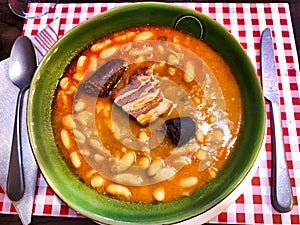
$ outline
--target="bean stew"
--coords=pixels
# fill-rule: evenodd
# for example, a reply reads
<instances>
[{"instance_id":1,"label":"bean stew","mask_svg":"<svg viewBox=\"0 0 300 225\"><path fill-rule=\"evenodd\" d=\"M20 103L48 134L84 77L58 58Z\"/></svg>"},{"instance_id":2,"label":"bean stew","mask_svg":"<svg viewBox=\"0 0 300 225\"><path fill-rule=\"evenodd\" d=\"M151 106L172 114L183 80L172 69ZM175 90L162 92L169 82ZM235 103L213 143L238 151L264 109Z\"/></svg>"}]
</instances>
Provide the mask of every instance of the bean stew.
<instances>
[{"instance_id":1,"label":"bean stew","mask_svg":"<svg viewBox=\"0 0 300 225\"><path fill-rule=\"evenodd\" d=\"M83 182L103 194L122 200L146 203L165 202L187 196L217 176L234 150L242 122L242 105L240 91L230 68L222 57L211 47L203 41L183 32L167 27L149 25L132 27L110 34L91 44L73 60L59 80L52 107L52 125L57 144L64 159Z\"/></svg>"}]
</instances>

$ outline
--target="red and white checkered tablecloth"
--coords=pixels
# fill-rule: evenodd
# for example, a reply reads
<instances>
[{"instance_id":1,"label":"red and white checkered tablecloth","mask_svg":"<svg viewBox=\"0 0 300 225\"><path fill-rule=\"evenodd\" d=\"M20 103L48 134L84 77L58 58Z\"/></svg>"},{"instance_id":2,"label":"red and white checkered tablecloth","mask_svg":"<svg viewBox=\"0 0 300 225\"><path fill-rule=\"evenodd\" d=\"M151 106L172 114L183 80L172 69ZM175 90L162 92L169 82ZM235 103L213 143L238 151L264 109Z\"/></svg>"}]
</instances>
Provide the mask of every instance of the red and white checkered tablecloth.
<instances>
[{"instance_id":1,"label":"red and white checkered tablecloth","mask_svg":"<svg viewBox=\"0 0 300 225\"><path fill-rule=\"evenodd\" d=\"M300 78L299 67L289 7L287 3L258 4L214 3L174 3L178 5L187 7L206 14L225 26L236 38L246 50L257 70L257 74L260 74L260 35L267 26L272 29L275 43L275 52L278 74L280 74L279 84L281 100L281 106L283 125L283 131L289 170L294 198L294 209L288 213L281 214L272 209L270 194L271 160L270 112L267 106L267 132L264 146L262 147L261 158L258 169L244 191L231 206L208 222L214 223L243 224L300 224L299 216L300 212L298 204L300 200L300 154L299 150L300 136ZM24 20L23 34L29 36L35 36L48 24L59 16L61 24L59 36L61 36L78 24L100 13L127 3L85 3L83 4L58 4L55 10L41 18ZM34 201L33 215L73 217L82 217L62 202L53 192L47 184L41 174L39 174ZM0 187L0 214L16 214L15 209ZM28 10L34 11L45 5L39 4L30 4Z\"/></svg>"}]
</instances>

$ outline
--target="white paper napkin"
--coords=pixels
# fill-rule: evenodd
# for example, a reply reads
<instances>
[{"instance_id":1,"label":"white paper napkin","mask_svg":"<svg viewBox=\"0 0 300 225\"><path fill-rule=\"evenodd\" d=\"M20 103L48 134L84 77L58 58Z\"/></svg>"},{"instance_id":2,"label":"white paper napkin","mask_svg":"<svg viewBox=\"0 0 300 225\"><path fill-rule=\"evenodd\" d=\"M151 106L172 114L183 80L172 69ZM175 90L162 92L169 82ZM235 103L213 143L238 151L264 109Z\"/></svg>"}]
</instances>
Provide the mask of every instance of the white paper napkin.
<instances>
[{"instance_id":1,"label":"white paper napkin","mask_svg":"<svg viewBox=\"0 0 300 225\"><path fill-rule=\"evenodd\" d=\"M4 192L6 192L6 188L8 169L10 159L10 155L12 138L14 121L17 96L19 89L10 81L8 73L9 62L9 58L0 62L0 78L1 82L0 91L0 140L0 185ZM22 143L23 147L22 156L25 184L25 192L23 197L18 201L12 201L13 204L23 224L26 225L31 222L32 211L37 177L38 168L31 150L28 138L26 123L26 107L28 93L26 93L24 99L22 117ZM60 23L58 18L48 25L35 37L31 38L33 44L36 52L38 62L39 62L52 45L57 41ZM7 196L4 197L9 201Z\"/></svg>"},{"instance_id":2,"label":"white paper napkin","mask_svg":"<svg viewBox=\"0 0 300 225\"><path fill-rule=\"evenodd\" d=\"M33 38L31 38L31 40L35 49L38 61L39 62L51 47L58 39L58 34L60 25L60 21L59 18L56 18L53 22L48 25L40 32L39 32L37 36Z\"/></svg>"}]
</instances>

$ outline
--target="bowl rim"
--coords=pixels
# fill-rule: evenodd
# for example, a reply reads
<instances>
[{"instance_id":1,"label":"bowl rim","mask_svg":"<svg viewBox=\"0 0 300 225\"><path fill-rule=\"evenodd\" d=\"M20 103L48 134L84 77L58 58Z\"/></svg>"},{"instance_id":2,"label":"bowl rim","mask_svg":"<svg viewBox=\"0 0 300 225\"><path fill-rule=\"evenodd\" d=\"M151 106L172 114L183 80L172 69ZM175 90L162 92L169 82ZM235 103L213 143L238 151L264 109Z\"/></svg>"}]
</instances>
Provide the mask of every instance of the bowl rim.
<instances>
[{"instance_id":1,"label":"bowl rim","mask_svg":"<svg viewBox=\"0 0 300 225\"><path fill-rule=\"evenodd\" d=\"M247 62L252 75L257 74L250 60L245 51L232 35L220 24L209 17L203 14L193 10L179 6L172 5L167 3L149 2L139 2L118 7L102 13L80 24L66 33L63 37L59 39L44 57L35 74L33 80L29 93L27 112L27 123L30 142L36 160L45 179L49 185L60 198L63 201L73 209L90 218L97 221L107 223L117 222L123 224L131 224L135 223L140 224L140 221L116 221L112 218L100 215L97 215L81 206L80 206L62 191L57 185L58 185L47 172L47 165L41 155L41 150L38 150L41 144L37 140L37 131L34 130L37 119L34 117L36 108L33 106L36 101L36 89L41 79L41 75L45 72L45 68L53 56L59 49L61 44L71 36L80 33L84 26L91 26L98 21L107 19L119 13L127 12L132 10L136 10L141 8L158 8L166 10L171 10L182 11L206 20L218 28L218 32L227 33L227 38L233 39L234 45L238 52L243 52L243 56ZM223 199L237 188L249 172L257 157L263 141L265 126L264 104L261 90L256 90L261 92L256 97L257 103L261 109L262 112L257 115L259 122L260 131L257 131L257 141L255 144L255 153L251 155L251 160L248 162L247 167L235 180L231 187L226 189L225 193L215 200L219 204ZM193 217L210 209L217 204L211 204L202 211L198 213L197 212L182 214L173 220L165 219L162 220L163 223L171 223L176 222ZM256 89L259 85L259 82L256 76L257 82L253 79L251 80ZM82 49L73 52L73 55L78 54ZM155 220L148 222L150 223L159 221ZM109 202L115 204L114 200Z\"/></svg>"}]
</instances>

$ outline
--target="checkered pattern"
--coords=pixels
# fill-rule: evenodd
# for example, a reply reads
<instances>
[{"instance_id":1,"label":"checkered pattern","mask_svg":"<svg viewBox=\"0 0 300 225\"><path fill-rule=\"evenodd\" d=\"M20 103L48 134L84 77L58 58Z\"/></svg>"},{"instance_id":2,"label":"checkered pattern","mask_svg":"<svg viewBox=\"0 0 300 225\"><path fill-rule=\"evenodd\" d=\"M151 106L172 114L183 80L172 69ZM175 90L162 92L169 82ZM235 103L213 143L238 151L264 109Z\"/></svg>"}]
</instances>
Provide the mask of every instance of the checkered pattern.
<instances>
[{"instance_id":1,"label":"checkered pattern","mask_svg":"<svg viewBox=\"0 0 300 225\"><path fill-rule=\"evenodd\" d=\"M271 162L270 110L267 101L267 130L265 144L262 148L260 164L252 180L246 186L245 190L229 208L208 222L214 223L243 224L300 224L299 215L300 213L298 203L300 199L300 155L299 151L300 135L300 94L299 90L300 80L299 68L289 8L289 4L283 3L262 4L210 3L175 3L178 5L190 8L208 15L222 24L232 33L245 49L257 70L257 74L260 74L260 35L267 26L271 28L275 43L275 54L277 66L277 73L280 74L279 83L284 138L289 169L294 197L294 207L291 212L283 214L278 213L271 207L270 192ZM93 16L124 4L116 3L98 3L94 4L59 4L54 11L41 18L25 20L23 34L30 36L36 36L43 28L47 24L53 21L56 17L60 17L61 27L59 36L63 35L75 26ZM56 196L39 173L34 204L33 215L77 217L82 217L68 207ZM15 214L15 209L0 188L0 213ZM29 11L40 10L41 4L30 4Z\"/></svg>"},{"instance_id":2,"label":"checkered pattern","mask_svg":"<svg viewBox=\"0 0 300 225\"><path fill-rule=\"evenodd\" d=\"M32 42L36 52L39 63L41 60L48 51L52 46L58 39L58 31L60 27L60 23L59 18L56 18L55 20L44 29L31 39Z\"/></svg>"}]
</instances>

